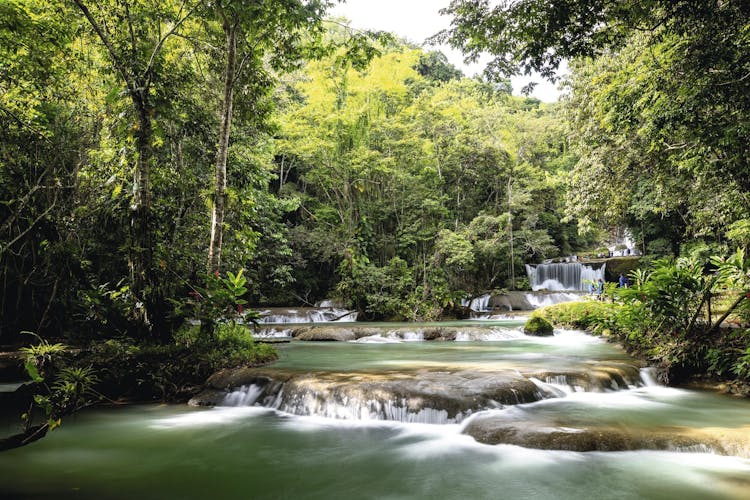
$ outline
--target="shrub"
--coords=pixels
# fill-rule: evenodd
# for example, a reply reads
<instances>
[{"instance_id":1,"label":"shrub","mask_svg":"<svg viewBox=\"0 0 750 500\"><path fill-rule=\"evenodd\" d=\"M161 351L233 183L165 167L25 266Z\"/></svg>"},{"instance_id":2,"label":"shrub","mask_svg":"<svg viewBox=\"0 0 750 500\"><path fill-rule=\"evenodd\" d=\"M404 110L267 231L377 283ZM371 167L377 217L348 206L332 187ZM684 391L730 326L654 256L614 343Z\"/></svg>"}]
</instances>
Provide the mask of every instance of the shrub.
<instances>
[{"instance_id":1,"label":"shrub","mask_svg":"<svg viewBox=\"0 0 750 500\"><path fill-rule=\"evenodd\" d=\"M591 300L593 301L568 302L545 307L536 310L532 313L531 318L539 317L545 319L555 325L586 330L596 334L602 334L607 326L611 325L614 316L620 309L620 305Z\"/></svg>"}]
</instances>

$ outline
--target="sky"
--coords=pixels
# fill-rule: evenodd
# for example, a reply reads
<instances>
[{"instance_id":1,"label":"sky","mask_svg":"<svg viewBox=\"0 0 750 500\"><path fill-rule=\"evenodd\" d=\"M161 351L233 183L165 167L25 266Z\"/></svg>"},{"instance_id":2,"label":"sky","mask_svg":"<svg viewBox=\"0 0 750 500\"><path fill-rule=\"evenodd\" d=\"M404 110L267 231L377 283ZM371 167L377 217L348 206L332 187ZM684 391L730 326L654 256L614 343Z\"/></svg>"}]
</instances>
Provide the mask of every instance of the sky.
<instances>
[{"instance_id":1,"label":"sky","mask_svg":"<svg viewBox=\"0 0 750 500\"><path fill-rule=\"evenodd\" d=\"M441 16L438 11L449 4L451 0L346 0L346 3L338 4L330 11L333 17L345 17L350 19L352 28L382 30L392 32L412 42L421 44L430 36L450 26L450 16ZM538 84L532 95L545 102L552 102L558 100L559 94L556 86L539 77L515 77L511 79L515 95L519 95L521 87L533 79ZM432 47L441 51L446 55L450 62L462 70L469 77L482 72L484 65L480 63L469 65L464 64L462 53L446 46Z\"/></svg>"}]
</instances>

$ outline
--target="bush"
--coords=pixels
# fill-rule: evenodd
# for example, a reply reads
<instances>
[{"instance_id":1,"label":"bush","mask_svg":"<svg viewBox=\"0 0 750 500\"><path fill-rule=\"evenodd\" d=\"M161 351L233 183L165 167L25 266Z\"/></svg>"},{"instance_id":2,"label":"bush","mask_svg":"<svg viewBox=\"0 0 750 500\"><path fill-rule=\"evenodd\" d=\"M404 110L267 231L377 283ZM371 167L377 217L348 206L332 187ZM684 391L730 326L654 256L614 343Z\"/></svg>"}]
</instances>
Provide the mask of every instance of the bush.
<instances>
[{"instance_id":1,"label":"bush","mask_svg":"<svg viewBox=\"0 0 750 500\"><path fill-rule=\"evenodd\" d=\"M554 325L585 330L595 334L607 334L607 327L613 323L614 317L621 309L620 305L597 301L580 301L563 303L545 307L536 310L532 313L531 318L543 318Z\"/></svg>"},{"instance_id":2,"label":"bush","mask_svg":"<svg viewBox=\"0 0 750 500\"><path fill-rule=\"evenodd\" d=\"M136 343L128 339L111 339L95 345L67 361L67 366L94 366L101 381L96 387L110 399L123 398L139 400L184 400L213 373L224 368L239 366L255 366L275 360L278 355L272 345L255 343L250 330L246 326L233 323L219 323L212 337L201 336L198 326L183 328L175 334L175 342L171 344L152 344Z\"/></svg>"}]
</instances>

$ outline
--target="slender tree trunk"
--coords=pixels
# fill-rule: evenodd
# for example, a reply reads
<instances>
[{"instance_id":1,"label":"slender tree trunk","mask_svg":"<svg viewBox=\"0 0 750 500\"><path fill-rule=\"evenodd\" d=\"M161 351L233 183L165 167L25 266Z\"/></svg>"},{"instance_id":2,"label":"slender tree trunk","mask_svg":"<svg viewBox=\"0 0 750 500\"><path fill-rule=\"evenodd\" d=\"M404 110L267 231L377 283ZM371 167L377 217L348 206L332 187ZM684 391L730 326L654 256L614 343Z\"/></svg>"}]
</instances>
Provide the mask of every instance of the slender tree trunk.
<instances>
[{"instance_id":1,"label":"slender tree trunk","mask_svg":"<svg viewBox=\"0 0 750 500\"><path fill-rule=\"evenodd\" d=\"M744 293L737 298L736 300L726 311L710 328L705 334L706 337L715 331L715 330L719 329L724 320L739 306L741 302L747 298L748 293Z\"/></svg>"},{"instance_id":2,"label":"slender tree trunk","mask_svg":"<svg viewBox=\"0 0 750 500\"><path fill-rule=\"evenodd\" d=\"M233 90L236 68L236 49L238 25L234 20L224 19L224 28L227 44L226 62L221 121L215 171L214 195L211 222L211 233L208 257L208 273L218 272L220 266L222 247L223 231L226 203L226 180L227 160L233 109Z\"/></svg>"},{"instance_id":3,"label":"slender tree trunk","mask_svg":"<svg viewBox=\"0 0 750 500\"><path fill-rule=\"evenodd\" d=\"M152 325L152 316L150 295L156 290L149 290L153 268L153 243L151 225L150 166L152 155L151 141L152 137L152 126L147 103L141 96L133 94L133 101L137 111L138 121L138 130L136 139L137 155L133 175L133 201L131 205L130 222L130 245L128 261L133 292L137 298L140 305L136 310L136 318L139 329L150 330Z\"/></svg>"},{"instance_id":4,"label":"slender tree trunk","mask_svg":"<svg viewBox=\"0 0 750 500\"><path fill-rule=\"evenodd\" d=\"M513 222L512 217L512 179L513 178L509 177L508 184L508 203L509 225L510 260L511 286L511 290L515 290L515 277L514 254Z\"/></svg>"}]
</instances>

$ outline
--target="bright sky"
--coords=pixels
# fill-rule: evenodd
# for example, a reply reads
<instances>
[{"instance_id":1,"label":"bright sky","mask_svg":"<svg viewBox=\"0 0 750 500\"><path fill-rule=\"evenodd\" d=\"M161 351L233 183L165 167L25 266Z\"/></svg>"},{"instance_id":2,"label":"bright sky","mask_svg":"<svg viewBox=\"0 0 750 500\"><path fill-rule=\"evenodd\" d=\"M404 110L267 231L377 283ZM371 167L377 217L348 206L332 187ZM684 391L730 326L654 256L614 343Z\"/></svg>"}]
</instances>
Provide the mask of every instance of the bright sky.
<instances>
[{"instance_id":1,"label":"bright sky","mask_svg":"<svg viewBox=\"0 0 750 500\"><path fill-rule=\"evenodd\" d=\"M451 0L346 0L346 3L336 5L331 12L332 16L348 17L353 28L382 30L392 32L410 41L422 44L425 39L441 30L450 26L450 16L441 16L438 11L449 4ZM446 46L437 47L447 56L450 62L458 67L469 77L482 72L484 67L482 63L469 65L463 64L463 57L461 53ZM546 102L556 101L560 93L556 88L556 84L552 84L541 78L536 77L537 85L532 95ZM528 77L515 77L511 79L515 95L520 94L520 89L532 79Z\"/></svg>"}]
</instances>

